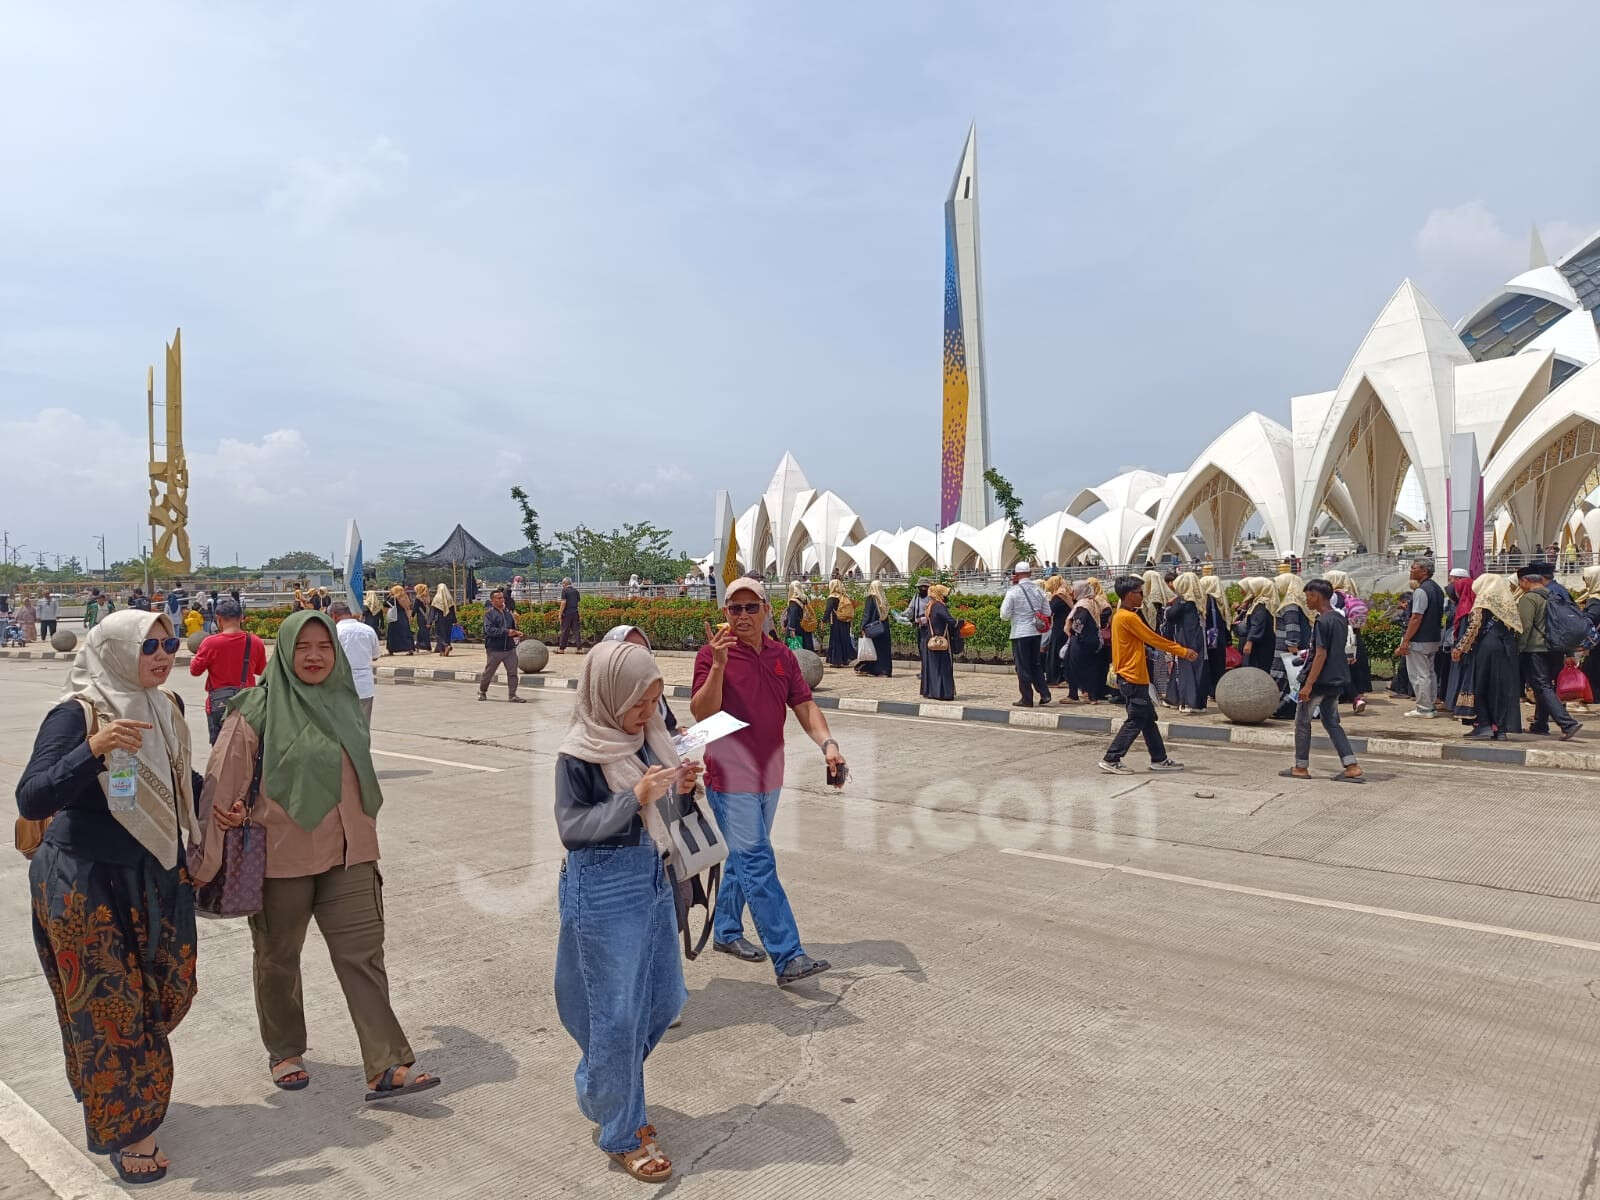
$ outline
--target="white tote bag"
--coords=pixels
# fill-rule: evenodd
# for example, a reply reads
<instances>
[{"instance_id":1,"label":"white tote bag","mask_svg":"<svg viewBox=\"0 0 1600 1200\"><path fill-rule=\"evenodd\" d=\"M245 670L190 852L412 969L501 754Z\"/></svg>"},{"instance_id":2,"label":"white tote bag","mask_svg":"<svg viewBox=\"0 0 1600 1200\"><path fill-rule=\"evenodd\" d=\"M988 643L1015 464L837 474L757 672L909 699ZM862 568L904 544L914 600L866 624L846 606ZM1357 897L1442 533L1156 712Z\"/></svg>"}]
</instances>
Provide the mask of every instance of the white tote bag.
<instances>
[{"instance_id":1,"label":"white tote bag","mask_svg":"<svg viewBox=\"0 0 1600 1200\"><path fill-rule=\"evenodd\" d=\"M877 662L877 658L875 645L870 638L862 637L857 641L857 663Z\"/></svg>"}]
</instances>

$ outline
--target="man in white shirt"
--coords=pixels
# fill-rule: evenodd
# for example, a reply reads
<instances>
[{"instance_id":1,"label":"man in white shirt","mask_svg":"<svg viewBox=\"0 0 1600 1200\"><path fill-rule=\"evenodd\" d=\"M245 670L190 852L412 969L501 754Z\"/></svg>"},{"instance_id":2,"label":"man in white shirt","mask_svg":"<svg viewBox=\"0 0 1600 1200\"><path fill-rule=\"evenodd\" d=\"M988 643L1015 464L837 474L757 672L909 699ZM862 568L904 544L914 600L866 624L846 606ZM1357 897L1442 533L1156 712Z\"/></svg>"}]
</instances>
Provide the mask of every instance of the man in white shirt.
<instances>
[{"instance_id":1,"label":"man in white shirt","mask_svg":"<svg viewBox=\"0 0 1600 1200\"><path fill-rule=\"evenodd\" d=\"M350 664L355 687L370 731L375 685L373 662L380 652L380 644L376 633L365 621L355 618L346 602L336 600L328 611L336 622L336 629L341 646Z\"/></svg>"},{"instance_id":2,"label":"man in white shirt","mask_svg":"<svg viewBox=\"0 0 1600 1200\"><path fill-rule=\"evenodd\" d=\"M1032 580L1032 566L1024 560L1016 564L1013 573L1013 582L1002 602L1000 615L1010 623L1012 652L1022 698L1013 706L1029 708L1034 707L1034 691L1038 692L1040 703L1049 704L1051 699L1045 675L1041 652L1041 631L1037 620L1042 616L1047 627L1049 622L1048 601L1039 587Z\"/></svg>"},{"instance_id":3,"label":"man in white shirt","mask_svg":"<svg viewBox=\"0 0 1600 1200\"><path fill-rule=\"evenodd\" d=\"M59 612L59 602L54 595L47 593L37 601L36 612L40 633L43 640L48 641L56 634Z\"/></svg>"}]
</instances>

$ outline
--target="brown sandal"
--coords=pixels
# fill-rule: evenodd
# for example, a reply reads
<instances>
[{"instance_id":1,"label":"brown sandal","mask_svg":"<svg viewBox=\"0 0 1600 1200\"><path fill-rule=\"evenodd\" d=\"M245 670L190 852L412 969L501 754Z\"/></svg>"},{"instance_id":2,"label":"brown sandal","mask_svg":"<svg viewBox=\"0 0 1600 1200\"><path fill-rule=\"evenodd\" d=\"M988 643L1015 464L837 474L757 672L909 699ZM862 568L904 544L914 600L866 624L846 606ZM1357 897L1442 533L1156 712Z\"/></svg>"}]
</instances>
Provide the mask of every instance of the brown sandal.
<instances>
[{"instance_id":1,"label":"brown sandal","mask_svg":"<svg viewBox=\"0 0 1600 1200\"><path fill-rule=\"evenodd\" d=\"M641 1144L636 1149L625 1152L608 1152L609 1156L634 1178L647 1183L661 1183L670 1179L672 1172L672 1163L660 1150L655 1140L656 1132L652 1125L645 1125L636 1132Z\"/></svg>"}]
</instances>

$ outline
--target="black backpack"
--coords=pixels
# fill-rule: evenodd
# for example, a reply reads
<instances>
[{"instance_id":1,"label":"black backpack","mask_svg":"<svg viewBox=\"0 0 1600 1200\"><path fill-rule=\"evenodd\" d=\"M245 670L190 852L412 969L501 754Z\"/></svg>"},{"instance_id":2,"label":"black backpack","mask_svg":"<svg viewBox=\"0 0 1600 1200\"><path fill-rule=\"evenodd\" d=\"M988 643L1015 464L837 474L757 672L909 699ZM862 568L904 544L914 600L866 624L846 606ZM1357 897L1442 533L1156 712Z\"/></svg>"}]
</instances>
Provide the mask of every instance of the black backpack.
<instances>
[{"instance_id":1,"label":"black backpack","mask_svg":"<svg viewBox=\"0 0 1600 1200\"><path fill-rule=\"evenodd\" d=\"M1552 651L1569 654L1594 647L1600 640L1600 635L1595 626L1565 593L1549 591L1545 610L1546 637Z\"/></svg>"}]
</instances>

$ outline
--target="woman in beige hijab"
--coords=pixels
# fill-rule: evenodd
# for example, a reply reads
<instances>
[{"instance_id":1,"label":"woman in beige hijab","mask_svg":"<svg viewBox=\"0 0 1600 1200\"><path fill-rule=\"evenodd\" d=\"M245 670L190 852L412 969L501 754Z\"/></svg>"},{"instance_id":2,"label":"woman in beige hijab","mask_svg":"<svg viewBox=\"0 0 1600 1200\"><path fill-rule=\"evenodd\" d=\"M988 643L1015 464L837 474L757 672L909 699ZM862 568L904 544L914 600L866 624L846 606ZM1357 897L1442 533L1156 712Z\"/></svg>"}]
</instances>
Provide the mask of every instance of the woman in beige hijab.
<instances>
[{"instance_id":1,"label":"woman in beige hijab","mask_svg":"<svg viewBox=\"0 0 1600 1200\"><path fill-rule=\"evenodd\" d=\"M1240 585L1243 594L1239 608L1241 652L1246 665L1270 672L1276 651L1275 608L1273 601L1274 588L1271 580L1263 576L1242 578Z\"/></svg>"},{"instance_id":2,"label":"woman in beige hijab","mask_svg":"<svg viewBox=\"0 0 1600 1200\"><path fill-rule=\"evenodd\" d=\"M584 661L573 720L557 757L555 816L566 854L558 889L561 919L554 992L560 1018L582 1052L575 1076L579 1109L599 1126L598 1146L635 1178L656 1184L671 1178L672 1163L661 1151L645 1109L644 1061L679 1014L687 997L679 955L673 890L658 846L647 829L656 806L697 790L700 765L680 763L659 712L663 681L649 650L629 642L600 642Z\"/></svg>"},{"instance_id":3,"label":"woman in beige hijab","mask_svg":"<svg viewBox=\"0 0 1600 1200\"><path fill-rule=\"evenodd\" d=\"M1303 581L1298 574L1280 573L1272 582L1276 623L1277 642L1283 649L1294 652L1309 645L1312 619L1307 608Z\"/></svg>"},{"instance_id":4,"label":"woman in beige hijab","mask_svg":"<svg viewBox=\"0 0 1600 1200\"><path fill-rule=\"evenodd\" d=\"M46 716L16 792L19 812L26 822L49 823L29 868L35 947L56 1004L71 1089L82 1105L88 1148L107 1155L125 1182L152 1183L165 1176L169 1162L156 1145L156 1132L166 1116L175 1070L168 1037L187 1012L195 993L196 935L193 893L185 873L184 846L193 840L199 779L192 771L189 734L179 699L164 689L180 642L166 613L128 609L109 614L90 630L73 664L67 694ZM111 775L127 754L127 771Z\"/></svg>"},{"instance_id":5,"label":"woman in beige hijab","mask_svg":"<svg viewBox=\"0 0 1600 1200\"><path fill-rule=\"evenodd\" d=\"M1450 653L1456 663L1470 666L1471 676L1464 675L1456 700L1457 714L1470 715L1474 727L1468 737L1473 740L1507 740L1508 734L1522 732L1521 700L1523 687L1518 647L1523 625L1516 598L1508 576L1485 573L1472 582L1473 604L1464 633Z\"/></svg>"},{"instance_id":6,"label":"woman in beige hijab","mask_svg":"<svg viewBox=\"0 0 1600 1200\"><path fill-rule=\"evenodd\" d=\"M421 651L429 651L433 649L432 640L432 618L429 589L426 584L418 582L411 591L414 597L416 648Z\"/></svg>"},{"instance_id":7,"label":"woman in beige hijab","mask_svg":"<svg viewBox=\"0 0 1600 1200\"><path fill-rule=\"evenodd\" d=\"M863 613L862 640L871 642L874 654L871 662L857 662L856 673L864 676L888 677L893 675L891 619L892 615L882 581L875 579L869 584Z\"/></svg>"},{"instance_id":8,"label":"woman in beige hijab","mask_svg":"<svg viewBox=\"0 0 1600 1200\"><path fill-rule=\"evenodd\" d=\"M849 665L855 656L851 627L853 615L853 605L842 581L836 578L830 582L824 616L829 636L825 663L830 667L844 667ZM841 610L849 612L850 616L843 616Z\"/></svg>"},{"instance_id":9,"label":"woman in beige hijab","mask_svg":"<svg viewBox=\"0 0 1600 1200\"><path fill-rule=\"evenodd\" d=\"M1160 632L1166 637L1194 651L1194 658L1176 661L1171 666L1165 699L1169 706L1176 705L1182 715L1204 710L1208 694L1206 675L1205 597L1201 591L1199 577L1192 572L1184 572L1177 577L1172 586L1174 598L1166 604Z\"/></svg>"},{"instance_id":10,"label":"woman in beige hijab","mask_svg":"<svg viewBox=\"0 0 1600 1200\"><path fill-rule=\"evenodd\" d=\"M440 582L433 596L428 614L433 625L435 649L438 655L448 657L453 650L452 631L457 619L455 603L450 589Z\"/></svg>"}]
</instances>

